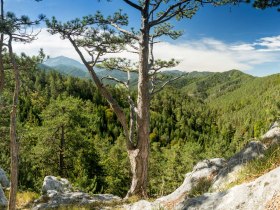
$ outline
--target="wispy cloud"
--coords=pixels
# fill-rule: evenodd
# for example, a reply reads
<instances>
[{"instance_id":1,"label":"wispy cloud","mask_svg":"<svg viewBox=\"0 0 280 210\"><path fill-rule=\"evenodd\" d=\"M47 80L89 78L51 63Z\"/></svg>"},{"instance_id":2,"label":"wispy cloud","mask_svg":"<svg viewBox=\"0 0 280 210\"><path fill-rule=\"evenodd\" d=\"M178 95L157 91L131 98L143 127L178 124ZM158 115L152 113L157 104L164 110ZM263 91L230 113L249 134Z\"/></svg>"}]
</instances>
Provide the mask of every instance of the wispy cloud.
<instances>
[{"instance_id":1,"label":"wispy cloud","mask_svg":"<svg viewBox=\"0 0 280 210\"><path fill-rule=\"evenodd\" d=\"M280 55L278 51L280 50L280 35L278 36L261 38L252 43L228 43L212 38L206 38L198 40L187 40L177 44L173 44L166 42L159 43L155 48L155 57L163 59L167 59L174 58L179 60L182 62L175 68L183 71L216 71L220 72L232 69L237 69L245 71L254 69L258 65L262 65L266 63L276 62L280 60ZM58 34L51 36L44 28L39 35L37 40L30 44L15 44L15 52L24 52L30 55L36 55L41 47L43 48L46 54L52 57L62 55L79 60L78 56L71 45L67 40L61 40ZM137 55L126 52L118 55L135 60L137 59Z\"/></svg>"},{"instance_id":2,"label":"wispy cloud","mask_svg":"<svg viewBox=\"0 0 280 210\"><path fill-rule=\"evenodd\" d=\"M257 41L254 45L256 48L260 47L262 48L258 50L265 51L280 51L280 34L279 36L267 37L262 38L258 40Z\"/></svg>"}]
</instances>

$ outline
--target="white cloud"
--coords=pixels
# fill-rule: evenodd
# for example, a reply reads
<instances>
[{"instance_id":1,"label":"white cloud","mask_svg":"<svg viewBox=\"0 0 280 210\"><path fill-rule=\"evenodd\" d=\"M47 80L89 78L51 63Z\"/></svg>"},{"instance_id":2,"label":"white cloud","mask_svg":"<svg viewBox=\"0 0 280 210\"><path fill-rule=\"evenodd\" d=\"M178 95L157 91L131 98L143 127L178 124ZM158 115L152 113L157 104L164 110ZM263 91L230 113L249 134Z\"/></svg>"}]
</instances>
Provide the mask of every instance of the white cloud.
<instances>
[{"instance_id":1,"label":"white cloud","mask_svg":"<svg viewBox=\"0 0 280 210\"><path fill-rule=\"evenodd\" d=\"M211 38L206 38L198 40L186 40L185 42L174 44L163 42L156 45L154 54L156 58L167 59L174 58L181 61L181 63L173 69L178 69L184 71L224 71L232 69L237 69L245 71L254 69L254 66L257 65L280 60L280 55L275 51L280 50L280 36L276 36L274 37L265 37L256 41L255 43L227 43ZM30 55L34 55L38 54L39 49L43 48L46 54L54 57L63 55L80 61L79 57L69 42L69 41L60 39L59 35L51 35L43 28L36 41L30 44L22 44L16 43L14 48L17 53L24 52ZM137 61L137 55L132 53L125 52L119 55Z\"/></svg>"},{"instance_id":2,"label":"white cloud","mask_svg":"<svg viewBox=\"0 0 280 210\"><path fill-rule=\"evenodd\" d=\"M257 41L257 42L253 44L257 47L261 47L263 48L259 50L266 51L270 51L268 50L275 51L279 51L280 49L280 34L279 36L267 37L262 38L258 40Z\"/></svg>"},{"instance_id":3,"label":"white cloud","mask_svg":"<svg viewBox=\"0 0 280 210\"><path fill-rule=\"evenodd\" d=\"M18 53L24 52L29 55L38 55L40 48L44 49L45 54L49 55L52 57L63 55L74 59L79 60L79 58L77 54L74 50L71 44L68 40L62 40L59 35L50 35L47 31L46 29L42 29L38 36L36 40L29 44L15 43L14 46L14 51Z\"/></svg>"},{"instance_id":4,"label":"white cloud","mask_svg":"<svg viewBox=\"0 0 280 210\"><path fill-rule=\"evenodd\" d=\"M237 45L233 45L230 49L232 50L239 51L250 51L255 49L252 44L241 44Z\"/></svg>"}]
</instances>

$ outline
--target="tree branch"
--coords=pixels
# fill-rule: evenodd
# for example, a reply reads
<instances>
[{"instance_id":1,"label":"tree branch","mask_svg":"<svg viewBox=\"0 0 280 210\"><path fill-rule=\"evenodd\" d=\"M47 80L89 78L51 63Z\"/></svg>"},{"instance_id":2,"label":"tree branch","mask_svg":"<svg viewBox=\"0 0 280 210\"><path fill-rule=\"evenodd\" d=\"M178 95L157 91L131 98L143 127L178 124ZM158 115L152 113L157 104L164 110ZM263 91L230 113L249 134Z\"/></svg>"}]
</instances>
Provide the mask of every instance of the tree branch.
<instances>
[{"instance_id":1,"label":"tree branch","mask_svg":"<svg viewBox=\"0 0 280 210\"><path fill-rule=\"evenodd\" d=\"M186 7L186 6L181 7L183 4L188 3L191 1L189 0L182 0L177 3L172 5L164 12L163 13L160 17L155 20L154 20L149 23L150 27L152 27L156 25L160 24L169 20L176 16L179 12L183 11ZM196 7L191 8L193 9ZM177 8L177 12L176 10ZM173 11L174 10L176 11Z\"/></svg>"},{"instance_id":2,"label":"tree branch","mask_svg":"<svg viewBox=\"0 0 280 210\"><path fill-rule=\"evenodd\" d=\"M162 2L162 0L159 0L157 3L152 5L153 7L154 8L150 11L149 15L150 16L148 17L153 16L154 13L159 7Z\"/></svg>"},{"instance_id":3,"label":"tree branch","mask_svg":"<svg viewBox=\"0 0 280 210\"><path fill-rule=\"evenodd\" d=\"M136 4L129 0L123 0L124 2L136 9L140 11L142 11L142 7Z\"/></svg>"},{"instance_id":4,"label":"tree branch","mask_svg":"<svg viewBox=\"0 0 280 210\"><path fill-rule=\"evenodd\" d=\"M115 23L111 22L110 21L110 25L111 25L124 34L128 35L130 37L135 40L139 41L141 39L139 37L132 33L122 28Z\"/></svg>"},{"instance_id":5,"label":"tree branch","mask_svg":"<svg viewBox=\"0 0 280 210\"><path fill-rule=\"evenodd\" d=\"M117 82L118 83L123 84L127 89L128 87L127 83L120 80L116 78L109 75L107 76L105 76L101 78L101 82L104 78L105 79Z\"/></svg>"},{"instance_id":6,"label":"tree branch","mask_svg":"<svg viewBox=\"0 0 280 210\"><path fill-rule=\"evenodd\" d=\"M179 79L180 78L184 76L187 76L185 75L180 75L180 76L173 78L165 82L161 87L156 90L155 91L156 86L154 85L153 84L153 88L151 92L150 93L151 97L152 96L157 93L161 91L165 86L174 81Z\"/></svg>"},{"instance_id":7,"label":"tree branch","mask_svg":"<svg viewBox=\"0 0 280 210\"><path fill-rule=\"evenodd\" d=\"M130 142L129 137L129 131L128 126L126 122L126 118L125 114L123 110L119 105L117 101L112 97L111 93L107 90L99 79L94 70L92 65L91 67L84 57L82 53L78 47L75 42L71 37L72 36L68 35L67 38L71 43L78 54L91 75L92 78L96 85L98 89L108 102L111 108L112 108L116 115L124 130L125 135L127 144L126 144L128 149L134 149L134 145Z\"/></svg>"}]
</instances>

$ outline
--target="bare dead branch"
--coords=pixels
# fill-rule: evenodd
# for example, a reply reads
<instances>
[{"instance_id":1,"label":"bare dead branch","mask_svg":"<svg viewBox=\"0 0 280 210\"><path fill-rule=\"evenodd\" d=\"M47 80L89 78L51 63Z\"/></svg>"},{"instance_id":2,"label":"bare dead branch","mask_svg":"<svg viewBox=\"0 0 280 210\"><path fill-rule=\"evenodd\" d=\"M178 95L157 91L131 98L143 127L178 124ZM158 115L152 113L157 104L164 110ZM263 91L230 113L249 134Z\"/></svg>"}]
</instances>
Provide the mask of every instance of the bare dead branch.
<instances>
[{"instance_id":1,"label":"bare dead branch","mask_svg":"<svg viewBox=\"0 0 280 210\"><path fill-rule=\"evenodd\" d=\"M107 76L105 76L101 78L101 82L102 81L105 79L117 82L118 83L122 84L127 88L128 88L127 83L120 80L116 78L109 75Z\"/></svg>"},{"instance_id":2,"label":"bare dead branch","mask_svg":"<svg viewBox=\"0 0 280 210\"><path fill-rule=\"evenodd\" d=\"M170 83L174 81L179 79L180 78L184 76L187 76L185 75L180 75L180 76L173 78L165 82L160 86L162 87L159 87L156 91L156 86L154 85L150 93L151 97L155 94L163 90L164 87Z\"/></svg>"},{"instance_id":3,"label":"bare dead branch","mask_svg":"<svg viewBox=\"0 0 280 210\"><path fill-rule=\"evenodd\" d=\"M111 25L124 34L128 35L130 37L135 40L139 41L140 39L138 36L122 28L118 25L112 22L109 24Z\"/></svg>"}]
</instances>

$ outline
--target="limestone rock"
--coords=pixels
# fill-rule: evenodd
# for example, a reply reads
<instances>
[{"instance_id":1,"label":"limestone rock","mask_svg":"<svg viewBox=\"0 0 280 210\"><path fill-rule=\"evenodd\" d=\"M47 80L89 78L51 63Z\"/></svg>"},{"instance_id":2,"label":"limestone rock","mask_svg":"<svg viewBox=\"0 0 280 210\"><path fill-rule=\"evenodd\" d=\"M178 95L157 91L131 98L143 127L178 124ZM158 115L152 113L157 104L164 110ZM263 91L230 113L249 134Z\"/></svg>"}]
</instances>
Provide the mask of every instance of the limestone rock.
<instances>
[{"instance_id":1,"label":"limestone rock","mask_svg":"<svg viewBox=\"0 0 280 210\"><path fill-rule=\"evenodd\" d=\"M217 176L216 177L214 182L212 186L212 190L223 190L226 185L236 180L236 176L240 170L241 170L245 163L255 158L262 156L266 148L265 145L258 141L252 141L246 145L244 149L237 153L232 157L229 160L224 168L220 170Z\"/></svg>"},{"instance_id":2,"label":"limestone rock","mask_svg":"<svg viewBox=\"0 0 280 210\"><path fill-rule=\"evenodd\" d=\"M122 209L131 210L141 210L139 209L145 210L160 209L160 208L161 207L157 208L153 205L154 204L145 200L141 200L137 202L130 205L126 205L122 207Z\"/></svg>"},{"instance_id":3,"label":"limestone rock","mask_svg":"<svg viewBox=\"0 0 280 210\"><path fill-rule=\"evenodd\" d=\"M93 195L92 198L94 200L96 200L100 202L106 202L115 201L119 201L123 200L119 197L111 194L95 194L97 195Z\"/></svg>"},{"instance_id":4,"label":"limestone rock","mask_svg":"<svg viewBox=\"0 0 280 210\"><path fill-rule=\"evenodd\" d=\"M59 206L76 205L85 205L90 204L96 202L103 202L120 201L121 199L120 197L109 194L100 194L92 196L86 193L78 191L74 192L70 183L67 179L59 178L52 176L45 177L42 189L42 195L39 199L34 202L35 206L31 209L36 210L55 208L58 208Z\"/></svg>"},{"instance_id":5,"label":"limestone rock","mask_svg":"<svg viewBox=\"0 0 280 210\"><path fill-rule=\"evenodd\" d=\"M279 142L280 138L280 127L276 126L278 127L274 127L271 129L266 133L262 136L262 141L266 142L271 144Z\"/></svg>"},{"instance_id":6,"label":"limestone rock","mask_svg":"<svg viewBox=\"0 0 280 210\"><path fill-rule=\"evenodd\" d=\"M179 202L183 200L187 194L187 193L191 191L191 189L197 185L198 181L202 178L207 178L212 179L224 165L226 161L222 158L213 158L215 159L210 159L204 160L200 162L195 165L192 172L186 174L183 184L173 192L170 194L166 196L160 198L155 201L154 205L160 206L159 205L171 208Z\"/></svg>"},{"instance_id":7,"label":"limestone rock","mask_svg":"<svg viewBox=\"0 0 280 210\"><path fill-rule=\"evenodd\" d=\"M48 191L52 191L53 190L61 193L65 192L69 192L72 191L72 187L68 180L63 178L59 178L52 176L46 176L44 179L43 185L42 188L42 193L43 195L48 193Z\"/></svg>"},{"instance_id":8,"label":"limestone rock","mask_svg":"<svg viewBox=\"0 0 280 210\"><path fill-rule=\"evenodd\" d=\"M238 209L247 210L263 210L274 205L270 202L279 195L280 185L279 179L280 177L280 167L277 168L262 176L252 182L239 185L232 188L228 190L223 192L207 193L201 196L192 199L188 199L176 206L175 209L201 210L207 210L211 209L220 210L234 210Z\"/></svg>"},{"instance_id":9,"label":"limestone rock","mask_svg":"<svg viewBox=\"0 0 280 210\"><path fill-rule=\"evenodd\" d=\"M7 188L10 187L10 183L6 175L5 171L1 168L0 169L0 184L1 184L3 188Z\"/></svg>"},{"instance_id":10,"label":"limestone rock","mask_svg":"<svg viewBox=\"0 0 280 210\"><path fill-rule=\"evenodd\" d=\"M0 186L0 209L1 209L7 206L8 204L8 202L2 189L1 184Z\"/></svg>"},{"instance_id":11,"label":"limestone rock","mask_svg":"<svg viewBox=\"0 0 280 210\"><path fill-rule=\"evenodd\" d=\"M35 202L36 203L32 210L39 210L53 208L57 208L60 206L74 205L78 205L80 206L90 204L96 202L105 202L120 201L121 199L120 197L109 194L102 194L94 195L92 196L86 193L82 192L68 192L60 193L56 191L52 190L50 190L47 195L42 195L40 199Z\"/></svg>"},{"instance_id":12,"label":"limestone rock","mask_svg":"<svg viewBox=\"0 0 280 210\"><path fill-rule=\"evenodd\" d=\"M270 130L277 127L280 127L279 122L280 121L274 121L276 122L272 123L269 129Z\"/></svg>"}]
</instances>

